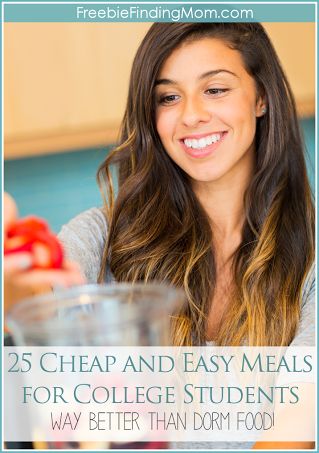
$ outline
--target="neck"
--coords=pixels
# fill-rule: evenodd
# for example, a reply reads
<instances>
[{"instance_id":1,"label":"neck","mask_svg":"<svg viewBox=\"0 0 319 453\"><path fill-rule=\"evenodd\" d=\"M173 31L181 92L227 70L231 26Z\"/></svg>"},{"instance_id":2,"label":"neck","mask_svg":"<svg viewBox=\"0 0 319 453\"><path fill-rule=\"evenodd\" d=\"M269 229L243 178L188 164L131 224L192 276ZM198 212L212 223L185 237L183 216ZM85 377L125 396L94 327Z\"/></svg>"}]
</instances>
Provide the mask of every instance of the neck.
<instances>
[{"instance_id":1,"label":"neck","mask_svg":"<svg viewBox=\"0 0 319 453\"><path fill-rule=\"evenodd\" d=\"M245 220L244 199L244 195L253 174L253 165L245 170L247 171L234 175L229 174L225 177L215 181L209 182L194 182L193 188L197 196L208 216L210 220L215 244L224 257L230 256L242 241L242 230Z\"/></svg>"},{"instance_id":2,"label":"neck","mask_svg":"<svg viewBox=\"0 0 319 453\"><path fill-rule=\"evenodd\" d=\"M212 187L210 186L203 187L195 192L208 216L210 220L213 232L221 238L226 239L234 233L241 231L245 220L244 207L244 194L245 190L239 190L239 187L231 187L227 186Z\"/></svg>"}]
</instances>

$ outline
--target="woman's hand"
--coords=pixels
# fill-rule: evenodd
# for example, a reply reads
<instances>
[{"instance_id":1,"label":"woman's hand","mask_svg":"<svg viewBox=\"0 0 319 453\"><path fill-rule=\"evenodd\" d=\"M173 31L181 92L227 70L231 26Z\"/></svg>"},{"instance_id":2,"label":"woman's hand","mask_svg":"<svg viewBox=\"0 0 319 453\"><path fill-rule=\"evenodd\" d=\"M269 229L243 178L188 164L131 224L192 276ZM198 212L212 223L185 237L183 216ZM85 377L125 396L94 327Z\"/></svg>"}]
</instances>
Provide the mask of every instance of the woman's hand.
<instances>
[{"instance_id":1,"label":"woman's hand","mask_svg":"<svg viewBox=\"0 0 319 453\"><path fill-rule=\"evenodd\" d=\"M15 303L28 296L49 291L53 287L66 287L79 284L84 284L85 280L77 264L64 261L62 269L55 270L51 269L46 270L38 269L32 269L33 261L32 254L27 252L22 252L4 256L4 307L5 313ZM6 233L9 227L17 218L17 207L12 197L6 193L4 195L4 241L6 238Z\"/></svg>"}]
</instances>

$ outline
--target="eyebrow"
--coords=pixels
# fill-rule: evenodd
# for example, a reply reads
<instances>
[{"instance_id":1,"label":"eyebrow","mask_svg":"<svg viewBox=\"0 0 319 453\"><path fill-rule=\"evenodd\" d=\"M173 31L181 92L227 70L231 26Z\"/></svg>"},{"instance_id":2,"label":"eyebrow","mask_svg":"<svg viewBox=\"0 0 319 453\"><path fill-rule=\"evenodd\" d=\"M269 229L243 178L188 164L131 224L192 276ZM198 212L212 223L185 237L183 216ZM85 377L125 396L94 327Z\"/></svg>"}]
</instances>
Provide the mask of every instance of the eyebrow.
<instances>
[{"instance_id":1,"label":"eyebrow","mask_svg":"<svg viewBox=\"0 0 319 453\"><path fill-rule=\"evenodd\" d=\"M214 70L208 71L200 75L198 78L200 80L207 79L205 78L211 77L223 72L226 73L227 73L237 78L239 77L234 73L233 72L226 69L218 69ZM155 86L160 85L174 85L179 84L175 81L170 79L166 79L162 78L164 79L159 79L155 82Z\"/></svg>"}]
</instances>

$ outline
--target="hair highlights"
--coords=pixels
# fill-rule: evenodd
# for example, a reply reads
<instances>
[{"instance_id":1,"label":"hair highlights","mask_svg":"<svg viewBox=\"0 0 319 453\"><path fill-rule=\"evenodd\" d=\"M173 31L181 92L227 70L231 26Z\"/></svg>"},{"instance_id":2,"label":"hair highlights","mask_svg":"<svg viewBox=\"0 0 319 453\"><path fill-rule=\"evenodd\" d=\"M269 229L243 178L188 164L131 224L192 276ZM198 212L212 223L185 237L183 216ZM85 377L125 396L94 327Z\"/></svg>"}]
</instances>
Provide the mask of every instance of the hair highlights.
<instances>
[{"instance_id":1,"label":"hair highlights","mask_svg":"<svg viewBox=\"0 0 319 453\"><path fill-rule=\"evenodd\" d=\"M174 318L174 343L182 345L203 344L206 339L207 316L214 293L216 278L216 267L212 231L207 215L193 192L187 176L168 156L159 139L155 126L155 109L154 88L160 68L172 51L187 40L196 40L206 37L221 39L234 49L240 52L247 71L255 80L257 92L266 98L267 112L257 121L256 144L256 166L254 175L245 195L246 220L242 234L242 242L234 254L232 264L235 287L230 307L224 317L216 340L217 344L238 345L245 343L252 345L288 345L294 337L300 316L302 287L307 273L314 258L314 207L307 177L302 144L293 97L287 80L268 37L260 24L222 23L176 23L172 24L158 23L152 26L138 49L132 68L127 105L121 131L120 145L108 155L98 172L99 183L105 190L106 211L109 229L100 276L102 282L108 266L118 281L158 281L172 284L184 288L188 303L178 317ZM114 164L118 170L118 193L115 199L110 168Z\"/></svg>"}]
</instances>

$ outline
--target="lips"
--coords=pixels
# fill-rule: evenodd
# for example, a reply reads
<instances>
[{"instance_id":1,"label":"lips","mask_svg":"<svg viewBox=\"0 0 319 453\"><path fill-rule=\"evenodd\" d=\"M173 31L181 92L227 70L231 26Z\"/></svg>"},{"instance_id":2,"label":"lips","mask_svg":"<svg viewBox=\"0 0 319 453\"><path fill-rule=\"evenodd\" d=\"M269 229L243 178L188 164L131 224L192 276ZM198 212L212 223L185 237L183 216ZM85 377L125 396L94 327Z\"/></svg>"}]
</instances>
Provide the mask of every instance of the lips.
<instances>
[{"instance_id":1,"label":"lips","mask_svg":"<svg viewBox=\"0 0 319 453\"><path fill-rule=\"evenodd\" d=\"M227 131L219 131L208 134L200 134L184 137L180 141L182 147L186 153L192 157L197 158L201 158L206 157L214 152L227 135Z\"/></svg>"}]
</instances>

